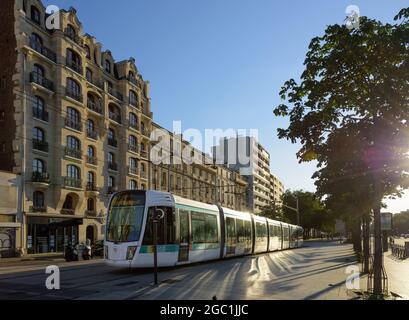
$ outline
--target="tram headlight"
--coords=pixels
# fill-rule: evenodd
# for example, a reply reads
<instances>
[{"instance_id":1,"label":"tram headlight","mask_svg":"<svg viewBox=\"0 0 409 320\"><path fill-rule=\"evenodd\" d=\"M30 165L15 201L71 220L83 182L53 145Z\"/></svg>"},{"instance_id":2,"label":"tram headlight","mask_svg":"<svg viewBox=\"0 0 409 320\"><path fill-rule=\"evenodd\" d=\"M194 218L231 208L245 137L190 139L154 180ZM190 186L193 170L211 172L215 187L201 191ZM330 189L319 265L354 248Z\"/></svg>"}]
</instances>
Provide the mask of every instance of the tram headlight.
<instances>
[{"instance_id":1,"label":"tram headlight","mask_svg":"<svg viewBox=\"0 0 409 320\"><path fill-rule=\"evenodd\" d=\"M136 252L137 247L135 246L130 246L127 248L126 259L129 260L133 260L134 256Z\"/></svg>"}]
</instances>

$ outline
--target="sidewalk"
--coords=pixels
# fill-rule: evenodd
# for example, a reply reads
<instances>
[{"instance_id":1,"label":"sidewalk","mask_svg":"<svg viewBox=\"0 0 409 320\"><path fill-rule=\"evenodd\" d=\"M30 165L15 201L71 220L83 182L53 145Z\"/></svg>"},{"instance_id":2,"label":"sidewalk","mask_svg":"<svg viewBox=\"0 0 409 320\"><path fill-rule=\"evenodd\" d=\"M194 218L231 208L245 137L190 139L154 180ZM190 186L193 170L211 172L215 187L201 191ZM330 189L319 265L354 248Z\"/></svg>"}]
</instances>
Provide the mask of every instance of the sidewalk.
<instances>
[{"instance_id":1,"label":"sidewalk","mask_svg":"<svg viewBox=\"0 0 409 320\"><path fill-rule=\"evenodd\" d=\"M400 260L392 256L391 250L384 254L384 264L388 278L389 286L389 292L392 294L397 294L405 299L409 300L409 259L404 260Z\"/></svg>"},{"instance_id":2,"label":"sidewalk","mask_svg":"<svg viewBox=\"0 0 409 320\"><path fill-rule=\"evenodd\" d=\"M63 253L49 253L45 254L41 254L25 255L20 257L10 258L0 258L0 267L3 265L9 264L13 264L21 262L34 261L47 261L64 260L64 256Z\"/></svg>"}]
</instances>

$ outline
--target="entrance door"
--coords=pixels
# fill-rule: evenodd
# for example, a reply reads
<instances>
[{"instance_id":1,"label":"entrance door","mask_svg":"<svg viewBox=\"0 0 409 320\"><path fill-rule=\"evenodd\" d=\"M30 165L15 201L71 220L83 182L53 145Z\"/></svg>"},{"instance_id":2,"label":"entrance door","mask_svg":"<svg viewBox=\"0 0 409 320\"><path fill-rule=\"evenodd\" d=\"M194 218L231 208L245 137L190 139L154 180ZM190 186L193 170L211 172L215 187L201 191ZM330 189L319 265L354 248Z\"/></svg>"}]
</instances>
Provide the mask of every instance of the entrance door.
<instances>
[{"instance_id":1,"label":"entrance door","mask_svg":"<svg viewBox=\"0 0 409 320\"><path fill-rule=\"evenodd\" d=\"M189 260L189 244L190 240L189 231L189 215L188 211L183 210L179 210L179 254L178 261L181 262L185 262Z\"/></svg>"},{"instance_id":2,"label":"entrance door","mask_svg":"<svg viewBox=\"0 0 409 320\"><path fill-rule=\"evenodd\" d=\"M91 243L91 245L93 245L95 241L94 234L94 226L90 225L88 227L87 225L86 233L86 237L87 241L89 239Z\"/></svg>"}]
</instances>

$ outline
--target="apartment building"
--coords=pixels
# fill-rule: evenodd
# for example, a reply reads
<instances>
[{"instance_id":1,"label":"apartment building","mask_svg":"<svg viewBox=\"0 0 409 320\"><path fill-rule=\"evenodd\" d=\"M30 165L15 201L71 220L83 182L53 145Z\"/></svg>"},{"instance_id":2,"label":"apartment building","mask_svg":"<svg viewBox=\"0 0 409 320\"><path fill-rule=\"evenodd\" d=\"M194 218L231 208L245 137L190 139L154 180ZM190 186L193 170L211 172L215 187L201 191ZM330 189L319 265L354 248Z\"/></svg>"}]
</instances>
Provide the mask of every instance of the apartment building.
<instances>
[{"instance_id":1,"label":"apartment building","mask_svg":"<svg viewBox=\"0 0 409 320\"><path fill-rule=\"evenodd\" d=\"M103 236L104 218L110 195L117 190L129 188L147 189L149 185L148 176L149 137L152 120L148 82L144 81L137 68L134 59L116 62L110 50L102 50L102 45L92 36L83 32L83 28L74 9L59 11L59 29L47 30L45 23L47 16L40 0L17 0L13 1L2 1L1 6L3 25L11 46L2 45L0 55L8 58L0 64L8 71L2 78L1 100L0 113L9 134L1 136L0 169L22 175L24 181L23 232L27 235L22 246L29 253L60 252L67 242L95 240Z\"/></svg>"},{"instance_id":2,"label":"apartment building","mask_svg":"<svg viewBox=\"0 0 409 320\"><path fill-rule=\"evenodd\" d=\"M226 138L221 140L219 145L213 148L213 155L217 163L223 164L224 166L233 170L241 172L248 184L247 202L246 205L253 213L261 213L266 207L271 206L273 202L281 203L281 196L284 191L284 187L281 181L270 172L270 155L266 149L253 137L236 137L234 138Z\"/></svg>"}]
</instances>

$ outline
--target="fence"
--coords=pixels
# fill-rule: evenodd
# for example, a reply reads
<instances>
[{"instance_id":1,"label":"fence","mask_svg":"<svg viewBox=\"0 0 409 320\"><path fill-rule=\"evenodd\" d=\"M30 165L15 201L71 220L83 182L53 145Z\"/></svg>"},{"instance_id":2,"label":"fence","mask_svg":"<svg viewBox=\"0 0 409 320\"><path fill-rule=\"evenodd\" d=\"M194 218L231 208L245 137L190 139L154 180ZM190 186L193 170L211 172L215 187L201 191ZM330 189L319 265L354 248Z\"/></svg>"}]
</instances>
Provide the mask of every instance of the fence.
<instances>
[{"instance_id":1,"label":"fence","mask_svg":"<svg viewBox=\"0 0 409 320\"><path fill-rule=\"evenodd\" d=\"M400 259L407 259L409 256L409 242L405 242L405 245L391 244L392 255Z\"/></svg>"}]
</instances>

